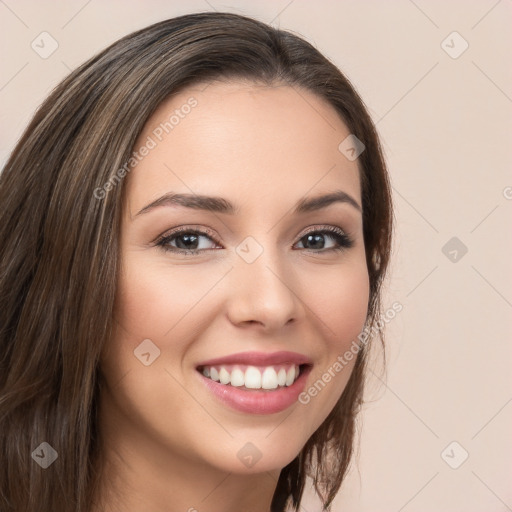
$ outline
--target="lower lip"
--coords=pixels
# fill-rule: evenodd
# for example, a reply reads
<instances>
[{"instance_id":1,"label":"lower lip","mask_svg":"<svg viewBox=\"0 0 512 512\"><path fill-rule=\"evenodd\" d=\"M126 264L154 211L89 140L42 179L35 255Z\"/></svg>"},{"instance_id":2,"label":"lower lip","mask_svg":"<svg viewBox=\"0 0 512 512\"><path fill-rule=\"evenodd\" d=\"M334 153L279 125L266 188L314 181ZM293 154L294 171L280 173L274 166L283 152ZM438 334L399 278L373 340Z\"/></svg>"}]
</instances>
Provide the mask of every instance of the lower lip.
<instances>
[{"instance_id":1,"label":"lower lip","mask_svg":"<svg viewBox=\"0 0 512 512\"><path fill-rule=\"evenodd\" d=\"M256 414L271 414L280 412L288 408L297 401L300 394L304 389L307 377L311 370L311 366L305 366L298 378L291 386L278 388L274 390L243 390L230 385L224 385L210 379L198 372L199 375L206 386L220 401L234 409L245 413Z\"/></svg>"}]
</instances>

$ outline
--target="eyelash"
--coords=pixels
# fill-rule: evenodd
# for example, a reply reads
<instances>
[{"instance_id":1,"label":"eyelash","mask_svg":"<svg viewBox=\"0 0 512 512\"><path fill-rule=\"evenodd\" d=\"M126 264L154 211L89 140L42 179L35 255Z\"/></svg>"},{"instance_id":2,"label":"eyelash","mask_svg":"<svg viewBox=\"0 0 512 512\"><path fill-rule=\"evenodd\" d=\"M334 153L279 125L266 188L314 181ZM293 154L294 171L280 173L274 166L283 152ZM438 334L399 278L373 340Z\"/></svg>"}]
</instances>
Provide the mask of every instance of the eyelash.
<instances>
[{"instance_id":1,"label":"eyelash","mask_svg":"<svg viewBox=\"0 0 512 512\"><path fill-rule=\"evenodd\" d=\"M200 236L205 236L220 246L214 238L211 232L198 230L187 227L183 227L162 236L154 244L166 252L191 256L203 252L218 249L193 249L187 250L171 247L168 245L170 241L184 234L192 234ZM312 249L303 249L309 252L316 253L329 253L333 251L337 251L341 252L354 246L352 238L339 228L333 226L320 229L316 228L312 228L302 235L299 242L308 235L313 234L326 234L332 237L340 246L327 249L316 250Z\"/></svg>"}]
</instances>

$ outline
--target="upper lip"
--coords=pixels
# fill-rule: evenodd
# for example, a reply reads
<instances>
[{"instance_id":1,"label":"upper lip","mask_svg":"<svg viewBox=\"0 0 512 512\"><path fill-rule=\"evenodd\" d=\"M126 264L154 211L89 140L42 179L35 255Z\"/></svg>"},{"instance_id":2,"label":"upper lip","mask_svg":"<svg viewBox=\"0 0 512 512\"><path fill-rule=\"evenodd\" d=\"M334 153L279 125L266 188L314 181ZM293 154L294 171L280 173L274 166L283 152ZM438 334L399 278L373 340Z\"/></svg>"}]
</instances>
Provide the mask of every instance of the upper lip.
<instances>
[{"instance_id":1,"label":"upper lip","mask_svg":"<svg viewBox=\"0 0 512 512\"><path fill-rule=\"evenodd\" d=\"M311 359L304 355L296 352L284 351L269 353L250 351L252 352L242 352L204 361L196 366L199 367L212 366L226 364L240 364L258 366L268 366L282 364L292 364L299 365L306 364L311 365L312 363Z\"/></svg>"}]
</instances>

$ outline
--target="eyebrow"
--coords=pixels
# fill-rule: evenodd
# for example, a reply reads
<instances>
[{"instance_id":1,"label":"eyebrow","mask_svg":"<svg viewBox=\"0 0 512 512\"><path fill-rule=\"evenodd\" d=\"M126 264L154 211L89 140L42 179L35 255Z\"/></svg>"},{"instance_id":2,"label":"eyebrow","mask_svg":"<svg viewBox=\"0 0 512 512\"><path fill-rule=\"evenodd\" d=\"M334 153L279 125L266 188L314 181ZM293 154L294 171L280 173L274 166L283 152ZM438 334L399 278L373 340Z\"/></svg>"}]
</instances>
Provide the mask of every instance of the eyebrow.
<instances>
[{"instance_id":1,"label":"eyebrow","mask_svg":"<svg viewBox=\"0 0 512 512\"><path fill-rule=\"evenodd\" d=\"M162 206L180 206L192 209L232 215L239 213L239 208L226 199L218 197L192 194L175 193L169 192L142 208L135 216L147 213L156 208ZM343 191L339 190L328 194L302 199L297 202L294 209L294 214L301 214L316 211L327 207L336 203L345 203L350 205L360 212L362 211L361 207L353 197Z\"/></svg>"}]
</instances>

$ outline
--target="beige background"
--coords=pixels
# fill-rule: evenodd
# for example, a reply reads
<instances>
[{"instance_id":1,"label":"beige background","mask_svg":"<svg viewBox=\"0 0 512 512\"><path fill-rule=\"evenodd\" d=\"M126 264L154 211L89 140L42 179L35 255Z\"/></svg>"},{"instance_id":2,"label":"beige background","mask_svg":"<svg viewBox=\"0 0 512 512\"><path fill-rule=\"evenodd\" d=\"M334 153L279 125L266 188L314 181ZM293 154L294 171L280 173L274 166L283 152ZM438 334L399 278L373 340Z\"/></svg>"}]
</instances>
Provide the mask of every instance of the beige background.
<instances>
[{"instance_id":1,"label":"beige background","mask_svg":"<svg viewBox=\"0 0 512 512\"><path fill-rule=\"evenodd\" d=\"M55 1L51 2L0 0L1 73L0 78L0 157L2 165L34 111L52 88L72 69L121 36L165 18L196 11L223 10L247 14L303 35L346 72L364 98L381 134L392 177L397 221L394 261L385 306L399 300L404 309L387 329L388 364L385 384L373 376L364 413L360 455L334 504L333 511L421 512L442 511L486 512L512 510L512 395L510 334L512 330L511 243L512 184L510 139L512 112L511 22L512 0L432 1L425 0L310 2L305 0L253 1ZM44 60L30 46L42 31L50 33L60 46ZM302 511L319 511L318 504L309 493ZM450 467L458 464L466 451L470 456L457 470ZM452 237L457 237L456 246L442 249ZM463 48L466 40L470 47L455 59ZM462 256L462 243L469 251Z\"/></svg>"}]
</instances>

